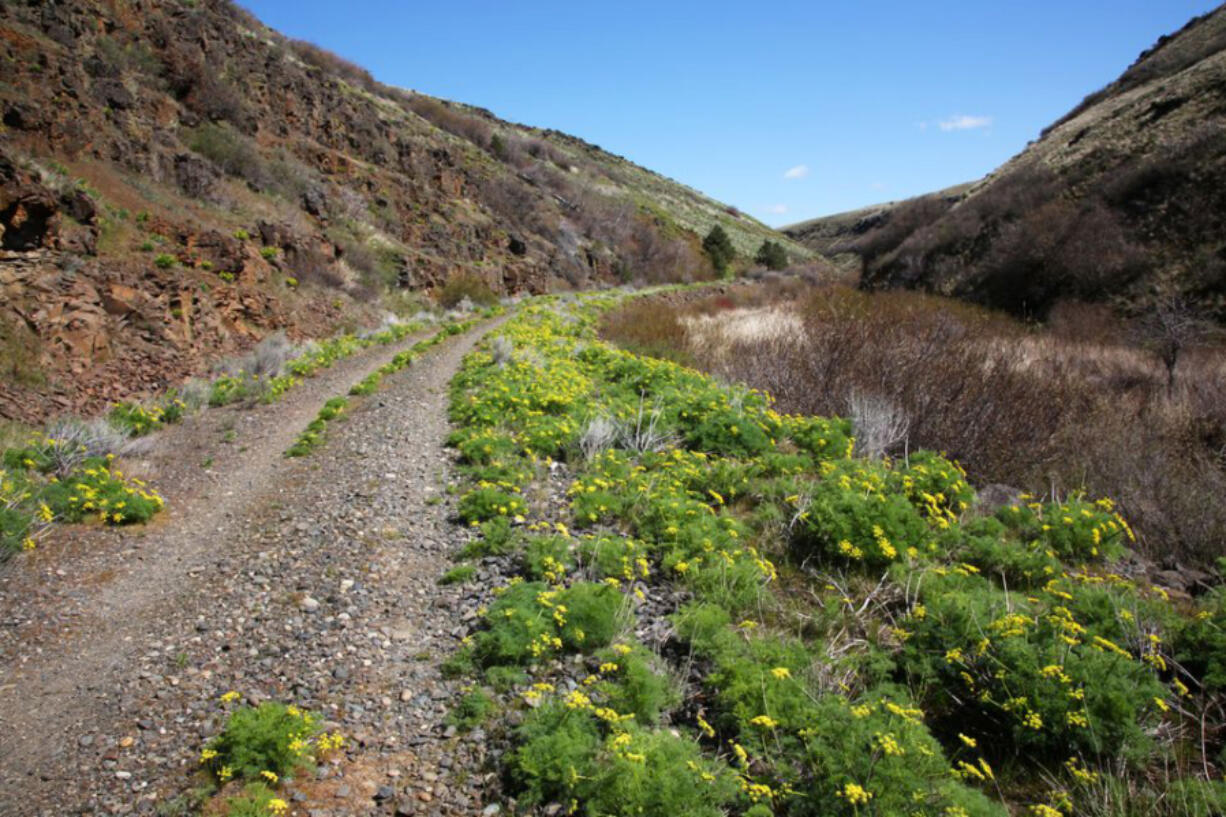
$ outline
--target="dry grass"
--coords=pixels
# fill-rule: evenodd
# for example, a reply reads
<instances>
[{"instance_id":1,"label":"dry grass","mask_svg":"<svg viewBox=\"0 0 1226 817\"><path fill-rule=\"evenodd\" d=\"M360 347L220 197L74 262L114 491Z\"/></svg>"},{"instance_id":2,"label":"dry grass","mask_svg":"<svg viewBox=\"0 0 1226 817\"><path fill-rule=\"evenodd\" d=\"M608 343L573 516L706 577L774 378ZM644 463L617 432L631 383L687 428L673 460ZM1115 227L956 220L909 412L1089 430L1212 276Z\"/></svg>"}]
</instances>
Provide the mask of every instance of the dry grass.
<instances>
[{"instance_id":1,"label":"dry grass","mask_svg":"<svg viewBox=\"0 0 1226 817\"><path fill-rule=\"evenodd\" d=\"M1128 329L1100 310L1065 305L1046 329L1027 326L1003 315L947 299L905 292L869 294L841 287L816 288L804 294L757 286L750 294L736 291L682 307L656 302L635 302L606 321L606 336L635 350L661 354L773 393L784 411L814 414L863 415L862 423L877 422L883 405L893 414L874 446L894 454L916 446L944 451L961 461L978 484L1002 483L1040 493L1065 494L1080 490L1117 499L1138 530L1145 551L1164 562L1213 564L1226 534L1226 349L1201 348L1185 354L1176 368L1174 389L1168 394L1166 369L1156 356L1127 342Z\"/></svg>"}]
</instances>

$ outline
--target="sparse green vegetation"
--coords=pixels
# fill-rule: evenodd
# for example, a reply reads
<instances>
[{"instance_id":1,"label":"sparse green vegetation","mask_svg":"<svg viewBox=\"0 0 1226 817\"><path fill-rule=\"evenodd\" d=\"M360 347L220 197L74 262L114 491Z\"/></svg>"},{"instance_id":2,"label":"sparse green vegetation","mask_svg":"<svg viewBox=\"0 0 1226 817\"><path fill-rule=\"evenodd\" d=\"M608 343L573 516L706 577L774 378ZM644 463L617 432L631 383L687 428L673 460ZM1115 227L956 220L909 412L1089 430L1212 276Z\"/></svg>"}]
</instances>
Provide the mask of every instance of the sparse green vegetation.
<instances>
[{"instance_id":1,"label":"sparse green vegetation","mask_svg":"<svg viewBox=\"0 0 1226 817\"><path fill-rule=\"evenodd\" d=\"M476 569L473 565L467 564L462 565L458 565L444 573L439 579L439 585L461 584L468 583L475 577Z\"/></svg>"},{"instance_id":2,"label":"sparse green vegetation","mask_svg":"<svg viewBox=\"0 0 1226 817\"><path fill-rule=\"evenodd\" d=\"M350 389L349 395L353 397L365 396L374 392L385 376L392 374L410 365L417 356L451 336L466 331L481 320L492 316L497 310L487 310L479 316L466 321L450 323L442 327L430 337L416 343L409 349L396 354L392 360L377 369ZM329 422L342 414L349 403L348 398L338 396L328 400L318 415L299 436L295 443L284 453L288 457L306 456L323 442L323 434ZM322 355L325 360L332 355L344 356L347 342L342 339ZM402 333L398 330L390 333L387 339L375 342L391 342L392 337L398 334L402 337L408 333L407 328ZM315 365L307 361L297 370L307 372L307 366Z\"/></svg>"},{"instance_id":3,"label":"sparse green vegetation","mask_svg":"<svg viewBox=\"0 0 1226 817\"><path fill-rule=\"evenodd\" d=\"M447 723L465 731L470 730L488 720L495 713L495 702L479 688L466 694L447 716Z\"/></svg>"}]
</instances>

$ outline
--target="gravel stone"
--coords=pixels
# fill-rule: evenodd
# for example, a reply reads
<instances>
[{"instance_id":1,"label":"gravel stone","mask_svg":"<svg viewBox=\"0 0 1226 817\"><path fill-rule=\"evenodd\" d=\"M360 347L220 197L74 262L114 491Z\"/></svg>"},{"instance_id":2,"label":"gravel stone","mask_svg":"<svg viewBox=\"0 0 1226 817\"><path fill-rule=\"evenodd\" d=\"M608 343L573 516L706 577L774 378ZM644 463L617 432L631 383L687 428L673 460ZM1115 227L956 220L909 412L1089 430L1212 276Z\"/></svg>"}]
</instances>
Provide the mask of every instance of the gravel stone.
<instances>
[{"instance_id":1,"label":"gravel stone","mask_svg":"<svg viewBox=\"0 0 1226 817\"><path fill-rule=\"evenodd\" d=\"M385 381L377 399L354 400L344 422L329 423L326 442L309 457L287 460L281 454L322 405L422 336L355 355L288 392L280 402L247 409L209 409L159 433L145 459L125 464L125 471L154 483L168 500L165 517L147 528L60 528L33 553L12 560L0 576L0 606L11 625L0 629L0 685L38 694L0 696L0 809L7 817L148 813L191 788L202 744L220 731L226 713L217 698L234 689L247 705L275 699L311 709L347 738L345 749L318 770L294 811L309 815L369 814L377 794L382 815L411 804L414 814L471 815L498 790L481 741L453 740L443 721L464 684L443 678L438 665L458 646L455 630L464 591L435 585L470 534L448 520L455 498L427 505L445 486L454 456L445 448L447 383L482 331L475 330L437 346Z\"/></svg>"}]
</instances>

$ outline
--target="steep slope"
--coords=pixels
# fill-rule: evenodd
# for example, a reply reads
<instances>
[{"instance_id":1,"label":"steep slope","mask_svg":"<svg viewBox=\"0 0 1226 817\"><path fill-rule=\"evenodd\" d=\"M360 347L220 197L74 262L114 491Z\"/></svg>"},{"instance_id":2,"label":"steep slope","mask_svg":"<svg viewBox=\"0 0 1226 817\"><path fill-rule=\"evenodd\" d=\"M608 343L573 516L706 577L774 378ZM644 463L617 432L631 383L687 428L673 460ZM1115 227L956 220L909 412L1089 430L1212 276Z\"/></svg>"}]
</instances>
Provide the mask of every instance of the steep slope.
<instances>
[{"instance_id":1,"label":"steep slope","mask_svg":"<svg viewBox=\"0 0 1226 817\"><path fill-rule=\"evenodd\" d=\"M632 280L678 280L710 276L697 231L719 219L745 247L777 234L706 197L570 137L512 125L470 108L382 85L362 69L310 44L287 40L226 0L74 0L63 3L0 3L0 50L7 68L0 86L0 415L33 421L64 410L94 410L113 399L168 385L278 328L305 337L370 320L386 305L415 309L422 291L480 295L587 287Z\"/></svg>"},{"instance_id":2,"label":"steep slope","mask_svg":"<svg viewBox=\"0 0 1226 817\"><path fill-rule=\"evenodd\" d=\"M1191 297L1221 316L1226 305L1226 7L1195 19L1141 55L1118 80L1090 96L1021 153L951 203L922 198L893 213L908 216L890 232L861 242L862 284L868 288L913 287L957 296L1027 315L1043 315L1058 299L1118 300L1136 307L1158 289ZM822 246L811 226L799 225L788 233L816 248Z\"/></svg>"}]
</instances>

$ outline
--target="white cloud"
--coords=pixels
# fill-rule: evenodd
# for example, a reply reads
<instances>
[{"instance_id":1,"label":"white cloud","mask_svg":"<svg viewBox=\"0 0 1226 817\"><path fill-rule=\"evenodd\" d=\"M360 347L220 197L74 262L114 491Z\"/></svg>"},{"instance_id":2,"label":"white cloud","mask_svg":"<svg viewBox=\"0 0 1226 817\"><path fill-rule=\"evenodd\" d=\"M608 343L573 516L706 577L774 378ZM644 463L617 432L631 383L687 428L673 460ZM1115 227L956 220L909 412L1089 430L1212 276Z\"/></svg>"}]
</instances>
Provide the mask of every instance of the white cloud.
<instances>
[{"instance_id":1,"label":"white cloud","mask_svg":"<svg viewBox=\"0 0 1226 817\"><path fill-rule=\"evenodd\" d=\"M937 124L940 130L945 132L975 129L990 127L993 122L993 118L989 116L957 115L941 121Z\"/></svg>"},{"instance_id":2,"label":"white cloud","mask_svg":"<svg viewBox=\"0 0 1226 817\"><path fill-rule=\"evenodd\" d=\"M804 178L810 174L810 168L804 164L800 164L785 171L782 178L791 180Z\"/></svg>"},{"instance_id":3,"label":"white cloud","mask_svg":"<svg viewBox=\"0 0 1226 817\"><path fill-rule=\"evenodd\" d=\"M870 188L874 190L885 190L887 186L884 182L876 181L870 184Z\"/></svg>"},{"instance_id":4,"label":"white cloud","mask_svg":"<svg viewBox=\"0 0 1226 817\"><path fill-rule=\"evenodd\" d=\"M779 215L786 214L790 208L785 204L774 204L767 208L768 212Z\"/></svg>"}]
</instances>

